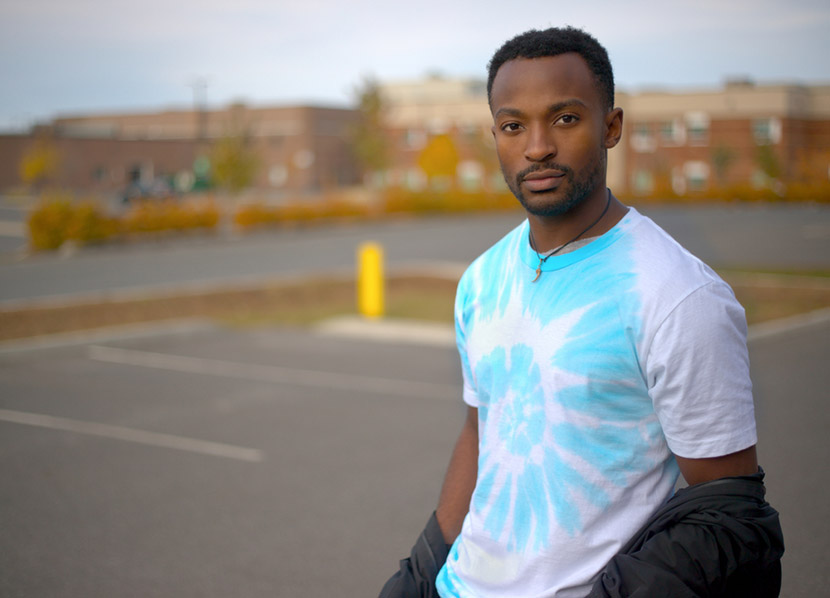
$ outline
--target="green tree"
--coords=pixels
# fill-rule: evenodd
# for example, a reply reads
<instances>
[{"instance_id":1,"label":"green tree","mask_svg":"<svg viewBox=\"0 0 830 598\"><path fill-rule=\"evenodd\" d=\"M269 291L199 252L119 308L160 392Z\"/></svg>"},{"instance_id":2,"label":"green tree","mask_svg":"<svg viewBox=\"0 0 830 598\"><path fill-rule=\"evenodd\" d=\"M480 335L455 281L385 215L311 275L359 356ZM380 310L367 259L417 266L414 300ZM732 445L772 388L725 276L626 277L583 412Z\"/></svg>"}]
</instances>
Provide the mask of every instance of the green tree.
<instances>
[{"instance_id":1,"label":"green tree","mask_svg":"<svg viewBox=\"0 0 830 598\"><path fill-rule=\"evenodd\" d=\"M722 186L728 181L728 172L736 157L735 151L722 143L712 149L712 162L718 184Z\"/></svg>"},{"instance_id":2,"label":"green tree","mask_svg":"<svg viewBox=\"0 0 830 598\"><path fill-rule=\"evenodd\" d=\"M243 134L231 134L219 139L213 144L210 154L211 178L213 183L234 195L252 184L260 165L259 156L252 146L248 137Z\"/></svg>"},{"instance_id":3,"label":"green tree","mask_svg":"<svg viewBox=\"0 0 830 598\"><path fill-rule=\"evenodd\" d=\"M363 171L364 176L382 172L388 168L390 162L388 142L384 117L384 104L377 81L367 77L355 91L357 103L358 117L352 128L351 137L353 151Z\"/></svg>"},{"instance_id":4,"label":"green tree","mask_svg":"<svg viewBox=\"0 0 830 598\"><path fill-rule=\"evenodd\" d=\"M757 163L762 172L771 180L776 180L780 178L781 174L781 169L780 162L774 150L771 145L762 145L757 148L756 159Z\"/></svg>"}]
</instances>

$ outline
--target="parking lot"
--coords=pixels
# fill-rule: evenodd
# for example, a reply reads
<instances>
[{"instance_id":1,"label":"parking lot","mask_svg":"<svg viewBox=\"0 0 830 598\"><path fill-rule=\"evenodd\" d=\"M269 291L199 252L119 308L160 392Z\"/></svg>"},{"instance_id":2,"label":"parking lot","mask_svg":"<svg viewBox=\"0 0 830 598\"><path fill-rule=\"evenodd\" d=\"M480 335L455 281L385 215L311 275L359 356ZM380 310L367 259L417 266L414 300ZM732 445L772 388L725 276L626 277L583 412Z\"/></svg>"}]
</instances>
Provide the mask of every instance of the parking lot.
<instances>
[{"instance_id":1,"label":"parking lot","mask_svg":"<svg viewBox=\"0 0 830 598\"><path fill-rule=\"evenodd\" d=\"M447 460L464 415L456 351L444 334L396 333L381 340L286 328L233 329L198 320L0 345L0 596L159 596L373 596L405 555L434 507ZM436 220L223 240L92 250L69 256L8 259L0 265L0 288L9 302L194 282L226 283L229 276L272 277L351 265L356 243L369 237L383 242L389 263L466 261L509 226L510 217ZM830 316L826 310L809 317L752 329L750 347L760 440L759 458L767 473L768 499L781 512L787 546L784 564L784 598L823 596L830 581L830 487L822 472L830 456L828 394L830 383ZM777 268L816 269L827 265L827 210L751 209L740 212L729 210L656 211L662 225L711 262L727 266L752 266L751 257Z\"/></svg>"},{"instance_id":2,"label":"parking lot","mask_svg":"<svg viewBox=\"0 0 830 598\"><path fill-rule=\"evenodd\" d=\"M417 532L435 503L444 465L463 411L456 398L456 363L451 348L356 341L285 330L246 332L198 327L169 334L160 329L138 337L103 339L56 348L7 353L0 357L0 460L3 475L0 546L0 596L365 596L376 592L412 534Z\"/></svg>"},{"instance_id":3,"label":"parking lot","mask_svg":"<svg viewBox=\"0 0 830 598\"><path fill-rule=\"evenodd\" d=\"M456 354L446 341L378 341L288 329L233 330L195 323L177 328L152 326L134 334L70 340L58 346L7 351L0 356L0 464L3 474L0 592L3 596L373 596L412 543L435 504L447 458L463 417ZM767 470L771 501L781 511L788 543L784 596L818 596L828 582L827 482L816 473L827 459L826 357L830 326L826 321L760 334L751 344L761 442L760 457Z\"/></svg>"}]
</instances>

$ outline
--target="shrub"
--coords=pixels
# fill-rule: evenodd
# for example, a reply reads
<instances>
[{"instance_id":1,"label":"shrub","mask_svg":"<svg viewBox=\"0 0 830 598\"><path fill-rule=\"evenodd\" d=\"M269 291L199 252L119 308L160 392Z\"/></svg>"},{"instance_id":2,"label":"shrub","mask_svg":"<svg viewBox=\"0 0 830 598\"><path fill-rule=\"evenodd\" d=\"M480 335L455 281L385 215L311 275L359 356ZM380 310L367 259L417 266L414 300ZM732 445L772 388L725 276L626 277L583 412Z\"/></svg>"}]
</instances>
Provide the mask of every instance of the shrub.
<instances>
[{"instance_id":1,"label":"shrub","mask_svg":"<svg viewBox=\"0 0 830 598\"><path fill-rule=\"evenodd\" d=\"M97 202L90 200L75 202L70 194L51 192L43 196L39 204L31 213L28 220L29 237L32 248L40 250L55 250L69 240L83 244L103 241L117 234L119 228L117 220L107 215Z\"/></svg>"},{"instance_id":2,"label":"shrub","mask_svg":"<svg viewBox=\"0 0 830 598\"><path fill-rule=\"evenodd\" d=\"M30 243L33 248L41 250L52 250L57 249L68 239L68 233L73 214L73 208L71 196L64 194L52 193L44 195L37 207L30 213L27 221Z\"/></svg>"},{"instance_id":3,"label":"shrub","mask_svg":"<svg viewBox=\"0 0 830 598\"><path fill-rule=\"evenodd\" d=\"M242 229L248 229L266 225L274 225L279 223L279 215L275 208L264 205L260 203L246 203L236 210L233 217L233 221L236 226Z\"/></svg>"},{"instance_id":4,"label":"shrub","mask_svg":"<svg viewBox=\"0 0 830 598\"><path fill-rule=\"evenodd\" d=\"M174 200L162 201L147 200L135 204L120 218L109 216L98 203L92 200L74 202L70 194L52 193L44 196L38 206L31 213L28 220L30 244L35 250L57 250L67 239L83 244L103 241L122 234L142 234L173 230L212 229L218 225L220 218L219 210L213 201L193 200L180 203Z\"/></svg>"},{"instance_id":5,"label":"shrub","mask_svg":"<svg viewBox=\"0 0 830 598\"><path fill-rule=\"evenodd\" d=\"M103 241L116 235L119 230L119 224L116 219L108 216L97 203L92 200L88 200L74 205L72 215L66 231L67 238L83 244Z\"/></svg>"},{"instance_id":6,"label":"shrub","mask_svg":"<svg viewBox=\"0 0 830 598\"><path fill-rule=\"evenodd\" d=\"M505 210L516 209L519 205L514 196L508 192L490 193L482 191L472 192L453 190L439 192L431 191L425 191L413 192L400 189L391 189L386 192L383 202L384 206L384 211L389 213L455 213L477 211Z\"/></svg>"},{"instance_id":7,"label":"shrub","mask_svg":"<svg viewBox=\"0 0 830 598\"><path fill-rule=\"evenodd\" d=\"M369 218L371 211L369 205L338 199L329 199L324 201L304 202L292 202L277 206L271 206L258 202L247 203L236 210L234 214L233 221L236 226L243 229L271 226L289 226L299 224L305 224L335 219Z\"/></svg>"},{"instance_id":8,"label":"shrub","mask_svg":"<svg viewBox=\"0 0 830 598\"><path fill-rule=\"evenodd\" d=\"M815 182L811 183L792 183L787 186L786 197L788 200L801 201L812 201L822 203L830 203L830 182Z\"/></svg>"},{"instance_id":9,"label":"shrub","mask_svg":"<svg viewBox=\"0 0 830 598\"><path fill-rule=\"evenodd\" d=\"M123 217L122 228L125 233L132 234L153 233L174 230L211 229L217 227L220 217L219 210L212 201L189 201L182 203L175 200L158 201L154 200L137 201Z\"/></svg>"}]
</instances>

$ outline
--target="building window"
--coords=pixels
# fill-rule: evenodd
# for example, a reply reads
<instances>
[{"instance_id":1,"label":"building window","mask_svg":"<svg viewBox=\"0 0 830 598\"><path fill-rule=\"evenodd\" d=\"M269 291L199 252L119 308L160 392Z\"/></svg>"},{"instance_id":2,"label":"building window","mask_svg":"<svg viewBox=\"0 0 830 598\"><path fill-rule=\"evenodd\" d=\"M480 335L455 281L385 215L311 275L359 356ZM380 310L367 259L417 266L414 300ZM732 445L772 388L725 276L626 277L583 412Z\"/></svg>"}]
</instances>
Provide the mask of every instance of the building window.
<instances>
[{"instance_id":1,"label":"building window","mask_svg":"<svg viewBox=\"0 0 830 598\"><path fill-rule=\"evenodd\" d=\"M460 162L457 168L457 175L462 188L469 191L474 191L481 188L484 175L484 168L479 162L472 160Z\"/></svg>"},{"instance_id":2,"label":"building window","mask_svg":"<svg viewBox=\"0 0 830 598\"><path fill-rule=\"evenodd\" d=\"M418 129L408 129L405 134L405 144L407 148L415 150L423 149L427 143L427 135L425 131Z\"/></svg>"},{"instance_id":3,"label":"building window","mask_svg":"<svg viewBox=\"0 0 830 598\"><path fill-rule=\"evenodd\" d=\"M405 185L408 190L413 191L421 191L427 186L428 180L426 176L420 168L410 168L405 175Z\"/></svg>"},{"instance_id":4,"label":"building window","mask_svg":"<svg viewBox=\"0 0 830 598\"><path fill-rule=\"evenodd\" d=\"M639 195L646 195L651 194L654 190L655 183L653 174L649 171L645 170L637 170L632 177L632 186L635 193Z\"/></svg>"},{"instance_id":5,"label":"building window","mask_svg":"<svg viewBox=\"0 0 830 598\"><path fill-rule=\"evenodd\" d=\"M752 121L752 128L753 134L756 144L761 145L769 145L779 143L781 138L781 123L779 119L775 118L764 118L762 119L756 119Z\"/></svg>"},{"instance_id":6,"label":"building window","mask_svg":"<svg viewBox=\"0 0 830 598\"><path fill-rule=\"evenodd\" d=\"M656 142L652 134L651 129L648 123L634 123L633 132L631 139L631 146L634 151L640 153L648 153L656 151Z\"/></svg>"},{"instance_id":7,"label":"building window","mask_svg":"<svg viewBox=\"0 0 830 598\"><path fill-rule=\"evenodd\" d=\"M691 161L685 163L683 169L685 177L686 186L689 191L700 191L705 190L708 184L710 169L707 163L699 161Z\"/></svg>"},{"instance_id":8,"label":"building window","mask_svg":"<svg viewBox=\"0 0 830 598\"><path fill-rule=\"evenodd\" d=\"M268 171L268 177L270 184L274 187L281 187L285 185L288 179L288 168L283 164L273 164Z\"/></svg>"},{"instance_id":9,"label":"building window","mask_svg":"<svg viewBox=\"0 0 830 598\"><path fill-rule=\"evenodd\" d=\"M675 120L663 121L660 125L660 135L661 145L668 146L682 145L685 141L685 128L679 121Z\"/></svg>"},{"instance_id":10,"label":"building window","mask_svg":"<svg viewBox=\"0 0 830 598\"><path fill-rule=\"evenodd\" d=\"M709 135L710 119L707 113L700 112L686 113L685 120L686 128L689 144L700 146L708 145L709 139Z\"/></svg>"}]
</instances>

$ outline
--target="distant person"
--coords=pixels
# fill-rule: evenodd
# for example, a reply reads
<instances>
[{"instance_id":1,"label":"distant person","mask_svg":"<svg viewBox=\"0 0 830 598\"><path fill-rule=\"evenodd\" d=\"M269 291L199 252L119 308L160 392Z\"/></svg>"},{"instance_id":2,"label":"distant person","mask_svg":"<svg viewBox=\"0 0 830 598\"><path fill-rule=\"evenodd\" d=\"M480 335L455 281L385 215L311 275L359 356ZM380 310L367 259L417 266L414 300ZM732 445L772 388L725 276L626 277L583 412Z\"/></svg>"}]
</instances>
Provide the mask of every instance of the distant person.
<instances>
[{"instance_id":1,"label":"distant person","mask_svg":"<svg viewBox=\"0 0 830 598\"><path fill-rule=\"evenodd\" d=\"M437 509L400 570L386 584L380 596L503 597L696 596L778 596L783 540L777 512L764 501L763 473L756 462L756 431L743 310L727 284L646 217L619 202L606 187L607 150L620 143L624 112L614 106L613 72L606 51L591 35L571 27L520 34L497 50L489 65L488 94L497 153L507 184L527 212L527 219L471 264L458 285L455 316L467 417L449 463ZM680 473L691 487L672 496Z\"/></svg>"}]
</instances>

